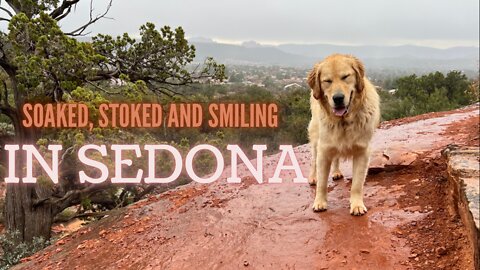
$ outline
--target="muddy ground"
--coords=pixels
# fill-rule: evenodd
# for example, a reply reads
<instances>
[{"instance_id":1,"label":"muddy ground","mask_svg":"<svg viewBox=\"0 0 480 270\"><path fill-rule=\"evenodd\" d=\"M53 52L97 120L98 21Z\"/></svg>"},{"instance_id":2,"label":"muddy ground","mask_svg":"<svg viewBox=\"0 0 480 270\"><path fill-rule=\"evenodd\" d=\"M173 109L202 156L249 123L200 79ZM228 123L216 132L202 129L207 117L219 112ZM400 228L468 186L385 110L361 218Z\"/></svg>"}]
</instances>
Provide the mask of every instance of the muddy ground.
<instances>
[{"instance_id":1,"label":"muddy ground","mask_svg":"<svg viewBox=\"0 0 480 270\"><path fill-rule=\"evenodd\" d=\"M315 190L307 184L292 184L293 174L285 173L283 184L258 184L241 165L238 171L243 178L242 185L227 184L224 177L212 184L206 185L192 183L130 206L63 238L50 247L26 259L14 269L449 269L473 269L473 259L465 229L447 194L446 165L439 152L448 144L467 145L478 145L478 105L460 110L431 114L383 123L372 144L374 148L370 170L365 187L365 204L370 210L365 216L357 217L349 215L348 202L352 166L347 162L341 165L346 179L335 181L329 180L329 207L327 212L315 213L311 210ZM294 148L304 175L308 175L310 157L308 144ZM272 175L279 156L274 155L264 159L266 179Z\"/></svg>"}]
</instances>

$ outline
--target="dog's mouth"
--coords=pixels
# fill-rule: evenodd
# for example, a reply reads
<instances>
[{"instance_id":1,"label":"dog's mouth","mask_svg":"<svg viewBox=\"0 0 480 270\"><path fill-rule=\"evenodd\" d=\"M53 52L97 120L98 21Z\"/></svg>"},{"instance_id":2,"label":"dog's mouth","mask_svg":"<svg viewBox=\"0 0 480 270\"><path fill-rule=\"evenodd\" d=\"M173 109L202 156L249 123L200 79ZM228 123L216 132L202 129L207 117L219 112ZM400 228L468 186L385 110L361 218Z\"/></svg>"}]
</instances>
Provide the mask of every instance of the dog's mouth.
<instances>
[{"instance_id":1,"label":"dog's mouth","mask_svg":"<svg viewBox=\"0 0 480 270\"><path fill-rule=\"evenodd\" d=\"M336 116L341 117L342 117L348 113L349 106L352 100L353 94L353 90L350 95L350 98L347 106L343 105L333 107L333 112Z\"/></svg>"},{"instance_id":2,"label":"dog's mouth","mask_svg":"<svg viewBox=\"0 0 480 270\"><path fill-rule=\"evenodd\" d=\"M348 107L346 106L338 106L333 108L333 113L337 116L341 117L345 115L348 111Z\"/></svg>"}]
</instances>

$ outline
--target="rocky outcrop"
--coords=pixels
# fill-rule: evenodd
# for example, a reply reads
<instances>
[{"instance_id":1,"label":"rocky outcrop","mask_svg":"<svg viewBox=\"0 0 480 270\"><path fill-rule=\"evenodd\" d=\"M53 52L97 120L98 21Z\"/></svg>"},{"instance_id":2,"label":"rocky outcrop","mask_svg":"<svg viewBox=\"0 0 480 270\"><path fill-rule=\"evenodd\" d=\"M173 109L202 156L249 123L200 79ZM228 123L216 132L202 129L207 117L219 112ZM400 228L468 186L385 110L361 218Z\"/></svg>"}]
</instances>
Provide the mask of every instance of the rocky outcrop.
<instances>
[{"instance_id":1,"label":"rocky outcrop","mask_svg":"<svg viewBox=\"0 0 480 270\"><path fill-rule=\"evenodd\" d=\"M465 226L466 226L472 247L471 248L474 255L475 269L479 269L480 265L480 256L479 252L480 242L480 223L479 219L480 211L480 198L479 194L480 188L480 173L479 171L480 151L479 147L460 147L456 145L450 145L443 151L443 155L447 157L448 161L448 167L449 191Z\"/></svg>"}]
</instances>

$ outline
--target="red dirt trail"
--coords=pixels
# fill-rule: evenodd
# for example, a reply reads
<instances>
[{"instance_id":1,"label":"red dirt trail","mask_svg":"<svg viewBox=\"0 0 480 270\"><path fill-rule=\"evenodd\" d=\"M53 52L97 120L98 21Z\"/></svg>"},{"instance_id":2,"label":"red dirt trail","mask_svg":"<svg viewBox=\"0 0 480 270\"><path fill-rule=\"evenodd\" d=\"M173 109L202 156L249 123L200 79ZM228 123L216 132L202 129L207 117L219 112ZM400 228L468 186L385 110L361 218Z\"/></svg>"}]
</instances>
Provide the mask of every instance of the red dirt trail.
<instances>
[{"instance_id":1,"label":"red dirt trail","mask_svg":"<svg viewBox=\"0 0 480 270\"><path fill-rule=\"evenodd\" d=\"M243 164L238 167L243 183L237 185L225 183L230 170L226 168L224 177L209 185L192 183L140 202L88 226L60 240L55 244L27 259L14 269L450 269L472 269L473 263L464 229L457 214L448 205L445 188L445 167L439 151L449 144L478 144L478 104L464 109L441 113L436 113L384 123L377 131L372 145L374 149L370 165L371 169L365 187L365 203L369 210L365 216L357 217L349 215L349 194L351 167L349 161L342 164L346 179L335 181L329 180L328 211L315 214L311 208L315 190L307 184L292 184L293 173L284 175L283 184L257 184ZM294 148L304 175L308 175L310 156L309 145ZM279 154L264 158L265 179L272 176Z\"/></svg>"}]
</instances>

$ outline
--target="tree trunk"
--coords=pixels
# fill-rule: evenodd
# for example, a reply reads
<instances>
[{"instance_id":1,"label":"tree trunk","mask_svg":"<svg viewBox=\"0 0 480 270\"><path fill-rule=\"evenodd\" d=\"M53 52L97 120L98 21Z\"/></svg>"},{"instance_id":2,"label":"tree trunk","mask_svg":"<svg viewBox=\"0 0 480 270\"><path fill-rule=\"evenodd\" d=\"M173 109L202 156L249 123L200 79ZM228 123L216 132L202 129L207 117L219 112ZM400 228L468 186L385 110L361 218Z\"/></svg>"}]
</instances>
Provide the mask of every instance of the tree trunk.
<instances>
[{"instance_id":1,"label":"tree trunk","mask_svg":"<svg viewBox=\"0 0 480 270\"><path fill-rule=\"evenodd\" d=\"M50 189L39 184L25 184L20 181L18 184L7 184L4 215L5 215L5 225L7 230L12 231L18 231L20 237L19 241L31 242L34 237L42 237L45 239L49 239L51 235L51 227L54 216L56 213L53 209L51 204L41 204L35 205L35 200L38 200L40 196L43 198L51 195ZM19 145L30 144L33 139L32 132L24 128L21 124L19 115L17 110L16 117L10 117L15 127L15 143ZM21 179L26 157L19 150L16 157L16 175Z\"/></svg>"},{"instance_id":2,"label":"tree trunk","mask_svg":"<svg viewBox=\"0 0 480 270\"><path fill-rule=\"evenodd\" d=\"M6 229L10 231L18 231L20 236L19 241L31 242L34 237L43 237L49 240L51 233L51 227L54 216L58 213L58 209L54 208L52 204L48 203L35 205L36 200L47 198L51 196L52 192L49 187L38 184L25 184L21 182L17 184L7 184L4 213ZM4 54L0 61L0 65L9 77L13 95L15 107L11 107L8 103L8 98L5 97L6 102L5 107L0 108L0 112L10 118L15 128L15 144L21 146L25 144L32 144L35 138L33 130L25 129L21 123L21 111L25 102L26 93L17 87L16 67L10 63ZM19 150L16 157L16 167L17 177L22 178L24 169L25 157ZM18 5L13 8L20 8ZM5 91L5 96L9 92Z\"/></svg>"},{"instance_id":3,"label":"tree trunk","mask_svg":"<svg viewBox=\"0 0 480 270\"><path fill-rule=\"evenodd\" d=\"M23 241L30 242L35 238L40 236L46 239L49 239L51 235L51 227L54 216L54 212L50 204L40 204L34 207L35 187L31 184L18 183L20 184L8 184L7 188L5 206L5 214L6 228L11 231L17 231L21 234L19 240Z\"/></svg>"}]
</instances>

